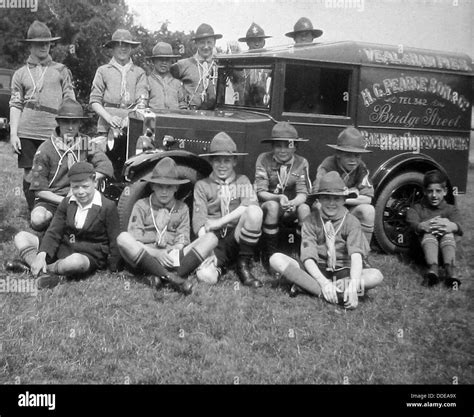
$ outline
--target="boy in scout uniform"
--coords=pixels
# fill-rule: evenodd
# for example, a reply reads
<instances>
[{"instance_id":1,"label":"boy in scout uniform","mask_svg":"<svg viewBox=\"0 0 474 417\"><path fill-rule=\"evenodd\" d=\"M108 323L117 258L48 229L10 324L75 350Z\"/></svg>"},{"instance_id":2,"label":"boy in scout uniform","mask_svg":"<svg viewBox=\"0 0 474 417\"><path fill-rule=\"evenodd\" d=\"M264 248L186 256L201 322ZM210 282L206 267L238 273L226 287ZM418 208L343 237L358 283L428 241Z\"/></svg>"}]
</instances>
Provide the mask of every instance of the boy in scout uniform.
<instances>
[{"instance_id":1,"label":"boy in scout uniform","mask_svg":"<svg viewBox=\"0 0 474 417\"><path fill-rule=\"evenodd\" d=\"M25 65L13 74L10 103L10 142L14 150L18 155L18 167L24 169L23 188L30 213L34 205L34 193L30 190L30 173L33 162L33 157L41 143L49 138L56 125L55 118L57 111L65 98L75 99L71 78L71 74L68 68L62 64L54 62L49 54L52 43L61 37L52 37L50 30L42 22L34 21L28 29L27 38L23 41L29 45L30 53Z\"/></svg>"},{"instance_id":2,"label":"boy in scout uniform","mask_svg":"<svg viewBox=\"0 0 474 417\"><path fill-rule=\"evenodd\" d=\"M294 30L285 34L285 36L289 37L294 39L295 45L300 45L305 44L312 43L314 39L320 37L323 33L323 31L319 29L314 29L311 20L305 17L301 17L294 25Z\"/></svg>"},{"instance_id":3,"label":"boy in scout uniform","mask_svg":"<svg viewBox=\"0 0 474 417\"><path fill-rule=\"evenodd\" d=\"M297 286L312 294L323 298L330 303L342 305L348 309L358 307L358 295L363 295L364 291L375 287L382 282L383 276L379 270L372 268L363 268L362 258L367 254L369 248L367 242L362 233L359 221L348 211L343 201L351 196L349 191L337 172L331 171L322 177L315 195L319 198L320 208L315 207L305 221L302 228L302 237L300 259L303 267L294 259L278 252L270 258L271 267L294 285L289 295L295 295Z\"/></svg>"},{"instance_id":4,"label":"boy in scout uniform","mask_svg":"<svg viewBox=\"0 0 474 417\"><path fill-rule=\"evenodd\" d=\"M112 177L113 173L112 163L103 152L95 148L89 137L81 134L79 128L82 120L88 118L83 115L82 106L74 100L68 98L61 104L56 117L58 125L48 140L44 141L38 149L34 157L31 175L31 183L30 190L36 193L35 205L31 213L31 226L34 230L41 231L47 228L59 204L70 192L69 180L67 176L68 171L74 163L81 161L88 161L92 163L96 172L96 180L106 177Z\"/></svg>"},{"instance_id":5,"label":"boy in scout uniform","mask_svg":"<svg viewBox=\"0 0 474 417\"><path fill-rule=\"evenodd\" d=\"M262 214L252 185L246 176L236 174L234 169L237 163L237 157L246 154L237 152L236 144L229 135L224 132L218 132L211 141L209 153L200 155L209 157L213 170L209 177L198 181L194 188L194 211L192 221L194 233L200 236L212 231L218 238L218 244L214 250L215 262L209 262L197 271L198 279L210 283L215 283L223 272L223 268L228 267L237 259L236 271L240 280L244 285L256 288L263 285L251 272L251 261L253 257L255 247L261 234Z\"/></svg>"},{"instance_id":6,"label":"boy in scout uniform","mask_svg":"<svg viewBox=\"0 0 474 417\"><path fill-rule=\"evenodd\" d=\"M319 165L315 181L313 183L313 193L319 188L319 183L324 175L330 171L334 171L338 172L344 182L349 189L355 193L356 197L346 199L345 204L353 215L360 221L363 233L370 245L374 229L375 210L371 203L374 195L374 189L369 179L369 171L362 159L362 155L371 152L365 148L365 140L362 134L358 130L353 127L348 127L339 134L336 145L326 145L336 150L336 154L328 157Z\"/></svg>"},{"instance_id":7,"label":"boy in scout uniform","mask_svg":"<svg viewBox=\"0 0 474 417\"><path fill-rule=\"evenodd\" d=\"M213 29L210 25L203 23L197 28L196 33L192 40L194 40L197 47L197 53L192 57L183 59L172 65L170 70L172 75L176 78L182 81L186 92L186 98L189 108L202 109L210 109L214 108L216 100L217 66L214 57L214 49L216 44L216 40L222 38L222 34L215 34Z\"/></svg>"},{"instance_id":8,"label":"boy in scout uniform","mask_svg":"<svg viewBox=\"0 0 474 417\"><path fill-rule=\"evenodd\" d=\"M297 233L300 234L300 228L303 221L310 213L310 207L305 203L309 189L309 168L308 161L303 157L296 154L297 143L308 141L298 137L296 129L287 122L279 122L272 128L272 138L261 140L272 144L272 151L260 154L256 162L255 184L257 195L264 213L262 241L262 262L265 268L269 269L269 257L277 251L279 231L279 224L283 218L297 219L298 223Z\"/></svg>"},{"instance_id":9,"label":"boy in scout uniform","mask_svg":"<svg viewBox=\"0 0 474 417\"><path fill-rule=\"evenodd\" d=\"M272 37L270 36L266 36L264 31L261 26L255 23L252 23L247 31L246 36L238 39L239 42L246 42L249 50L252 50L264 48L265 44L265 39Z\"/></svg>"},{"instance_id":10,"label":"boy in scout uniform","mask_svg":"<svg viewBox=\"0 0 474 417\"><path fill-rule=\"evenodd\" d=\"M118 246L124 258L132 267L140 269L152 274L153 279L152 285L157 289L161 288L164 283L168 283L176 290L185 294L190 294L192 290L192 283L186 279L203 261L217 244L217 237L211 233L204 234L190 244L190 223L188 206L183 202L176 199L175 195L180 185L190 181L179 178L175 162L170 157L165 157L158 162L152 172L142 179L150 184L153 192L149 196L137 201L133 208L128 226L128 231L120 234L117 240Z\"/></svg>"},{"instance_id":11,"label":"boy in scout uniform","mask_svg":"<svg viewBox=\"0 0 474 417\"><path fill-rule=\"evenodd\" d=\"M180 57L178 55L174 55L170 44L163 42L159 42L153 47L152 55L146 58L151 60L153 64L153 71L147 76L149 88L149 100L148 105L153 112L163 109L183 109L187 107L184 90L182 82L173 77L170 73L170 68L174 58Z\"/></svg>"},{"instance_id":12,"label":"boy in scout uniform","mask_svg":"<svg viewBox=\"0 0 474 417\"><path fill-rule=\"evenodd\" d=\"M72 166L68 173L72 195L65 198L61 201L49 227L41 241L33 234L22 231L15 236L14 243L20 254L21 259L30 267L33 276L38 277L36 281L38 289L51 288L59 284L62 280L61 276L72 276L89 274L98 269L105 269L108 265L111 271L117 271L120 256L116 243L117 236L119 232L119 219L116 204L105 198L96 189L95 171L91 163L85 162L78 162ZM14 268L16 261L12 261L9 265Z\"/></svg>"}]
</instances>

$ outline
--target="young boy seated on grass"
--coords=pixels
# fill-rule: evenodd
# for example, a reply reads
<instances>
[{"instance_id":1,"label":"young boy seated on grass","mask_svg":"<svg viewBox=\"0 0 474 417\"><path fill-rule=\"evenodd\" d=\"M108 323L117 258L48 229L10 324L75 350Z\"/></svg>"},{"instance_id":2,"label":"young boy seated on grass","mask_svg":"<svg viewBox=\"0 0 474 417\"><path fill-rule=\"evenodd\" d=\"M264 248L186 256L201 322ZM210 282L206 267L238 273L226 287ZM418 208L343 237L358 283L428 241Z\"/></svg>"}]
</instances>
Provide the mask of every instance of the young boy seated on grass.
<instances>
[{"instance_id":1,"label":"young boy seated on grass","mask_svg":"<svg viewBox=\"0 0 474 417\"><path fill-rule=\"evenodd\" d=\"M455 272L455 254L456 248L455 235L461 236L463 232L461 226L461 216L456 207L446 202L445 198L447 194L447 175L437 170L433 170L426 173L423 180L424 194L423 200L409 209L406 216L406 220L419 238L424 254L428 269L422 282L422 286L432 286L439 283L438 261L440 250L442 255L446 277L444 283L449 288L457 289L461 283Z\"/></svg>"},{"instance_id":2,"label":"young boy seated on grass","mask_svg":"<svg viewBox=\"0 0 474 417\"><path fill-rule=\"evenodd\" d=\"M194 231L199 237L211 231L218 237L218 245L214 250L215 257L210 257L216 262L206 262L197 272L198 279L208 283L216 283L226 267L237 261L236 272L243 285L256 288L262 286L262 282L251 273L251 263L256 245L260 237L263 213L259 206L255 192L252 185L246 176L236 174L234 169L237 163L237 156L247 154L237 152L236 144L229 135L224 132L218 132L212 140L209 153L200 155L209 157L213 170L209 177L198 181L194 188L194 210L192 222Z\"/></svg>"},{"instance_id":3,"label":"young boy seated on grass","mask_svg":"<svg viewBox=\"0 0 474 417\"><path fill-rule=\"evenodd\" d=\"M314 207L310 215L303 224L300 260L303 264L304 269L300 268L298 261L286 255L279 253L274 254L270 259L270 266L289 281L314 295L321 296L328 302L342 305L346 308L355 308L358 304L358 293L362 295L364 291L375 287L382 282L383 276L379 270L372 268L363 268L362 257L367 254L368 244L363 235L360 224L356 217L351 214L344 205L346 199L352 196L337 172L333 171L322 176L319 185L319 189L315 194L319 199L321 208ZM294 285L289 295L295 295L297 290Z\"/></svg>"},{"instance_id":4,"label":"young boy seated on grass","mask_svg":"<svg viewBox=\"0 0 474 417\"><path fill-rule=\"evenodd\" d=\"M305 158L296 154L297 143L308 140L299 138L296 129L287 122L279 122L272 128L272 137L261 141L272 143L272 151L260 154L256 162L255 182L257 195L264 214L261 249L263 266L268 270L270 256L277 251L279 234L279 223L284 219L298 219L297 235L301 233L301 225L303 221L310 213L310 208L306 203L308 188L310 182L308 172L309 167L308 162Z\"/></svg>"},{"instance_id":5,"label":"young boy seated on grass","mask_svg":"<svg viewBox=\"0 0 474 417\"><path fill-rule=\"evenodd\" d=\"M58 125L50 139L42 143L35 154L31 174L31 183L30 190L35 192L36 198L34 207L31 213L31 226L34 230L41 231L47 228L58 206L64 198L70 194L69 180L67 176L68 171L74 163L81 161L88 161L94 166L97 181L106 176L112 177L113 173L112 163L104 153L96 148L88 136L81 134L79 130L82 120L88 118L83 115L82 105L71 99L67 99L61 104L56 118Z\"/></svg>"},{"instance_id":6,"label":"young boy seated on grass","mask_svg":"<svg viewBox=\"0 0 474 417\"><path fill-rule=\"evenodd\" d=\"M179 179L176 165L173 159L166 157L158 162L152 172L142 179L150 184L152 192L149 196L135 202L128 225L128 231L120 233L117 240L119 249L124 259L134 268L144 270L152 275L152 284L157 291L166 282L176 290L184 294L190 294L192 290L192 283L186 279L203 261L217 244L217 239L214 234L208 233L201 236L190 244L190 222L188 205L174 198L180 184L189 183L188 179Z\"/></svg>"},{"instance_id":7,"label":"young boy seated on grass","mask_svg":"<svg viewBox=\"0 0 474 417\"><path fill-rule=\"evenodd\" d=\"M96 269L105 269L108 264L111 271L116 271L120 257L116 243L116 239L119 232L119 219L116 204L105 198L96 188L96 174L92 164L85 162L78 162L71 167L67 174L70 182L71 196L65 198L60 202L52 221L41 241L33 234L23 231L18 233L13 240L21 258L30 268L33 276L38 277L36 281L38 289L51 288L59 284L62 280L61 276L74 276L94 273ZM10 266L15 270L15 260Z\"/></svg>"}]
</instances>

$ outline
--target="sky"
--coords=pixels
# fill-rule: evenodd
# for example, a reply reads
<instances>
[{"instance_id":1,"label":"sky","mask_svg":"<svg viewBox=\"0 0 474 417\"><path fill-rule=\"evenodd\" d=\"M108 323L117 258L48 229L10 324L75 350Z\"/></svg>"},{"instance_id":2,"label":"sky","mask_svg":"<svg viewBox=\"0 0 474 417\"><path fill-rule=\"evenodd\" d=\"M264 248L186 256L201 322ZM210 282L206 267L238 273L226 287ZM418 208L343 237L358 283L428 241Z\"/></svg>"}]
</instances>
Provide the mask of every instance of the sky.
<instances>
[{"instance_id":1,"label":"sky","mask_svg":"<svg viewBox=\"0 0 474 417\"><path fill-rule=\"evenodd\" d=\"M283 34L293 30L294 23L302 16L308 17L316 28L322 29L324 33L317 41L326 42L349 40L399 45L446 51L467 53L474 60L474 1L468 0L126 0L136 22L151 30L158 30L163 22L168 19L170 31L181 30L187 32L194 30L203 22L211 25L216 33L224 34L223 39L218 41L218 45L224 47L228 43L243 37L252 22L259 24L272 39L267 39L267 46L286 45L293 42ZM246 49L246 44L240 44L242 49Z\"/></svg>"}]
</instances>

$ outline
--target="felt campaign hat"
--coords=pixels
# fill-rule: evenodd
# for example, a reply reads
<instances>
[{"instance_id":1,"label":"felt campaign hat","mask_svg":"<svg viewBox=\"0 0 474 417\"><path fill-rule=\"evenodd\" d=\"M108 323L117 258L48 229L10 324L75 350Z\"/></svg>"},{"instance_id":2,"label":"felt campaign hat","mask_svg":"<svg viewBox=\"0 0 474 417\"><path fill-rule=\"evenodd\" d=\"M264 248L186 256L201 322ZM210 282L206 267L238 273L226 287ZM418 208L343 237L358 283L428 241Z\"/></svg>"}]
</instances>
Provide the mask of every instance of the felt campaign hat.
<instances>
[{"instance_id":1,"label":"felt campaign hat","mask_svg":"<svg viewBox=\"0 0 474 417\"><path fill-rule=\"evenodd\" d=\"M66 98L61 104L56 115L56 119L88 119L88 117L84 115L83 109L81 105L76 101L70 98Z\"/></svg>"},{"instance_id":2,"label":"felt campaign hat","mask_svg":"<svg viewBox=\"0 0 474 417\"><path fill-rule=\"evenodd\" d=\"M215 34L213 28L209 25L205 23L202 23L197 29L195 35L190 39L195 40L196 40L209 37L214 37L215 39L219 39L223 37L223 35L221 34Z\"/></svg>"},{"instance_id":3,"label":"felt campaign hat","mask_svg":"<svg viewBox=\"0 0 474 417\"><path fill-rule=\"evenodd\" d=\"M92 164L87 162L77 162L72 165L67 174L70 182L75 181L73 182L78 182L83 181L92 176L95 175L95 170Z\"/></svg>"},{"instance_id":4,"label":"felt campaign hat","mask_svg":"<svg viewBox=\"0 0 474 417\"><path fill-rule=\"evenodd\" d=\"M204 154L200 154L201 157L206 156L210 157L213 156L241 156L249 154L247 153L241 153L237 152L237 148L235 143L231 137L227 133L223 132L218 132L213 138L210 145L209 153Z\"/></svg>"},{"instance_id":5,"label":"felt campaign hat","mask_svg":"<svg viewBox=\"0 0 474 417\"><path fill-rule=\"evenodd\" d=\"M351 126L343 130L339 135L337 139L336 145L331 145L326 145L334 149L346 152L355 153L371 153L372 151L366 149L366 143L364 138L361 132L357 129Z\"/></svg>"},{"instance_id":6,"label":"felt campaign hat","mask_svg":"<svg viewBox=\"0 0 474 417\"><path fill-rule=\"evenodd\" d=\"M130 31L129 31L125 29L117 29L113 34L111 40L110 40L104 44L104 47L112 47L114 43L126 43L132 45L132 47L137 47L141 42L133 40Z\"/></svg>"},{"instance_id":7,"label":"felt campaign hat","mask_svg":"<svg viewBox=\"0 0 474 417\"><path fill-rule=\"evenodd\" d=\"M307 142L309 139L298 138L298 134L296 129L288 122L277 122L272 129L272 134L271 138L268 138L261 140L261 143L267 143L277 141L302 142Z\"/></svg>"},{"instance_id":8,"label":"felt campaign hat","mask_svg":"<svg viewBox=\"0 0 474 417\"><path fill-rule=\"evenodd\" d=\"M153 55L147 56L146 57L147 59L160 58L177 58L181 56L173 54L172 46L168 43L164 42L159 42L153 47L152 54Z\"/></svg>"},{"instance_id":9,"label":"felt campaign hat","mask_svg":"<svg viewBox=\"0 0 474 417\"><path fill-rule=\"evenodd\" d=\"M248 30L246 34L246 37L239 38L238 41L241 42L247 42L248 40L261 38L260 39L272 38L271 37L273 36L267 36L264 31L262 27L255 23L252 23Z\"/></svg>"},{"instance_id":10,"label":"felt campaign hat","mask_svg":"<svg viewBox=\"0 0 474 417\"><path fill-rule=\"evenodd\" d=\"M179 185L184 184L190 182L190 179L184 179L180 178L178 173L178 169L174 160L169 157L165 157L160 159L151 172L139 180L151 183L169 185Z\"/></svg>"},{"instance_id":11,"label":"felt campaign hat","mask_svg":"<svg viewBox=\"0 0 474 417\"><path fill-rule=\"evenodd\" d=\"M61 39L61 37L52 37L51 31L49 29L45 24L37 20L35 20L29 27L27 33L27 38L22 40L22 42L52 42Z\"/></svg>"},{"instance_id":12,"label":"felt campaign hat","mask_svg":"<svg viewBox=\"0 0 474 417\"><path fill-rule=\"evenodd\" d=\"M349 190L340 176L336 171L331 171L323 175L320 181L318 190L308 195L314 196L327 195L338 196L342 196L348 198L356 198L357 194Z\"/></svg>"},{"instance_id":13,"label":"felt campaign hat","mask_svg":"<svg viewBox=\"0 0 474 417\"><path fill-rule=\"evenodd\" d=\"M308 18L304 17L302 17L296 22L294 26L294 30L291 32L286 33L285 36L289 37L294 38L296 33L310 31L315 39L316 38L320 37L323 33L323 31L319 29L314 29L312 23Z\"/></svg>"}]
</instances>

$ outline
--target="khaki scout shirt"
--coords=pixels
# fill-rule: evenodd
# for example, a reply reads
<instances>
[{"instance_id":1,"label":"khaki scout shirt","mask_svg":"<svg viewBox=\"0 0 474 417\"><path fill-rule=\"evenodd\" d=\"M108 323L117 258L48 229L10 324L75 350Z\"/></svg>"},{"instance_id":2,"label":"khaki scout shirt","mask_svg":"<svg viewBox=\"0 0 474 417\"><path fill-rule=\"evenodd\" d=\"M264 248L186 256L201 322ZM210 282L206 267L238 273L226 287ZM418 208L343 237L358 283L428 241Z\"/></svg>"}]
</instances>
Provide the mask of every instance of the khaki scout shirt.
<instances>
[{"instance_id":1,"label":"khaki scout shirt","mask_svg":"<svg viewBox=\"0 0 474 417\"><path fill-rule=\"evenodd\" d=\"M149 87L149 106L153 112L162 109L185 109L187 106L185 98L185 94L182 82L178 80L169 74L167 74L163 77L155 73L151 73L147 78Z\"/></svg>"},{"instance_id":2,"label":"khaki scout shirt","mask_svg":"<svg viewBox=\"0 0 474 417\"><path fill-rule=\"evenodd\" d=\"M201 227L205 224L208 219L218 219L222 217L220 192L223 182L212 172L209 177L196 182L194 189L194 210L192 222L193 227L193 231L197 234ZM240 206L248 206L251 204L258 204L256 195L253 187L248 178L244 175L235 175L227 180L229 186L231 197L229 208L230 213ZM235 220L235 221L227 226L231 227L235 227L239 220Z\"/></svg>"},{"instance_id":3,"label":"khaki scout shirt","mask_svg":"<svg viewBox=\"0 0 474 417\"><path fill-rule=\"evenodd\" d=\"M158 210L164 208L170 210L170 218L165 232L166 246L166 250L174 249L178 244L184 247L190 243L190 227L189 210L187 205L181 201L177 200L172 201L167 207L161 206L152 201L152 207L150 207L150 198L146 197L137 201L134 206L131 214L128 226L128 232L138 241L146 245L154 245L157 240L157 231L153 220L152 215L156 218Z\"/></svg>"},{"instance_id":4,"label":"khaki scout shirt","mask_svg":"<svg viewBox=\"0 0 474 417\"><path fill-rule=\"evenodd\" d=\"M125 95L121 96L121 83L122 77L120 71L109 62L109 63L102 66L97 69L91 88L89 104L98 103L103 105L110 114L124 118L128 115L128 107L142 97L146 99L148 96L148 87L146 74L143 69L133 64L132 65L126 76L126 90ZM109 125L102 117L99 117L98 124L98 132L107 132ZM108 104L115 106L116 107L108 107Z\"/></svg>"},{"instance_id":5,"label":"khaki scout shirt","mask_svg":"<svg viewBox=\"0 0 474 417\"><path fill-rule=\"evenodd\" d=\"M295 198L297 194L303 194L307 195L310 182L309 177L309 167L308 162L305 158L295 154L290 162L284 164L280 163L275 160L272 152L267 152L259 155L256 162L256 167L255 182L257 194L263 191L273 193L286 195L290 200ZM284 184L280 184L279 175L281 165L287 165L287 180L284 181Z\"/></svg>"}]
</instances>

